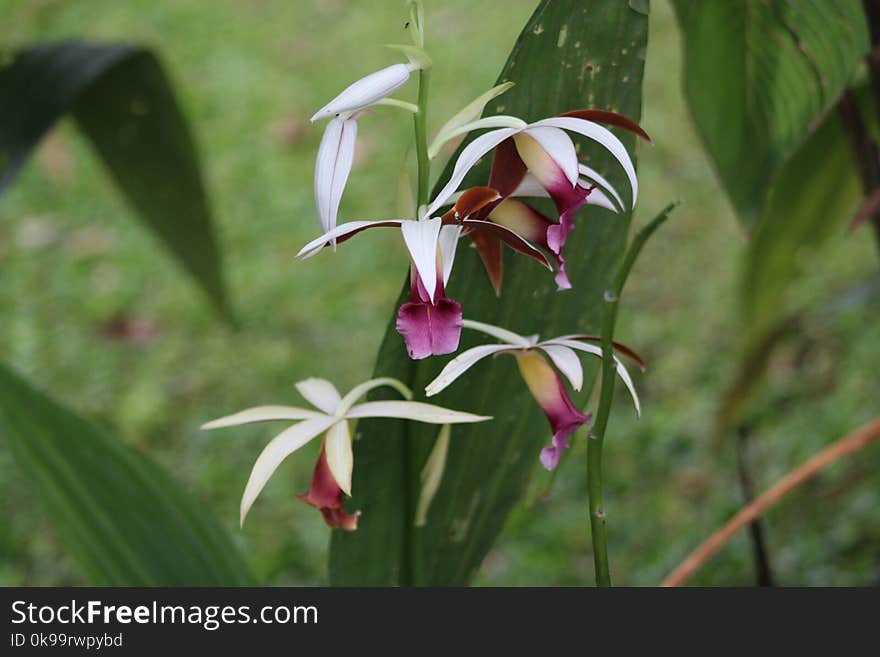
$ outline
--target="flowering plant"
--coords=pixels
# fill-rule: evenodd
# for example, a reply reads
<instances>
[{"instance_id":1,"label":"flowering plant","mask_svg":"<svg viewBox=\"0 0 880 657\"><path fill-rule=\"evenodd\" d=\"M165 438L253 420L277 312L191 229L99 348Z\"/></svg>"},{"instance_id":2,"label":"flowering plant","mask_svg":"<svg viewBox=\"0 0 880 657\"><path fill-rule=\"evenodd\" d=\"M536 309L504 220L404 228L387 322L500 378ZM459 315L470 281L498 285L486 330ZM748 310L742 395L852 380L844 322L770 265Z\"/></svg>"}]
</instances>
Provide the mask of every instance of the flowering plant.
<instances>
[{"instance_id":1,"label":"flowering plant","mask_svg":"<svg viewBox=\"0 0 880 657\"><path fill-rule=\"evenodd\" d=\"M614 323L603 327L602 337L573 333L547 340L521 335L509 329L463 318L464 306L449 295L459 241L466 237L476 249L496 296L502 297L504 246L552 271L558 291L571 290L564 251L580 208L592 204L617 214L631 211L638 199L638 180L629 150L606 125L650 139L643 129L628 117L603 109L576 109L530 122L509 114L482 115L489 102L510 91L513 82L503 82L477 97L447 121L429 143L427 125L429 79L433 61L425 49L424 14L419 0L409 1L411 44L390 46L406 59L354 81L313 115L312 122L326 121L315 164L314 185L320 235L303 246L297 256L307 260L327 250L341 258L349 240L366 229L381 228L398 230L410 259L409 298L397 310L395 326L412 361L458 352L462 328L479 331L501 342L472 347L455 356L425 389L426 396L436 395L489 355L514 354L525 385L547 417L553 436L537 456L546 469L556 469L575 429L592 423L593 414L578 409L567 390L563 378L578 392L585 378L578 354L587 353L603 360L602 402L592 434L600 443L610 405L611 373L615 372L627 387L639 414L641 410L633 380L613 349L644 363L634 351L609 339ZM360 511L349 513L343 507L344 496L351 495L353 452L349 420L365 417L391 417L445 425L424 467L418 507L412 521L419 527L428 523L430 502L439 487L452 439L449 424L481 422L490 418L415 402L402 382L385 377L365 382L343 398L325 380L311 379L296 384L300 392L318 411L290 407L258 407L206 424L205 429L280 418L301 421L272 440L256 461L241 503L241 520L280 461L313 438L324 435L310 490L299 499L319 509L330 527L356 530ZM417 165L416 192L408 215L340 221L340 205L354 162L359 124L380 107L412 114ZM474 137L460 150L447 177L438 181L433 197L429 195L431 166L447 142L459 137ZM610 174L580 160L603 152L629 185L623 194L608 180ZM380 401L354 405L355 399L382 384L397 388L409 401ZM492 157L491 173L482 185L463 186L465 179L485 157ZM392 96L416 77L419 85L415 104ZM548 197L556 211L549 216L522 199ZM608 565L596 561L600 582ZM605 541L594 525L594 539ZM596 496L591 488L591 509Z\"/></svg>"}]
</instances>

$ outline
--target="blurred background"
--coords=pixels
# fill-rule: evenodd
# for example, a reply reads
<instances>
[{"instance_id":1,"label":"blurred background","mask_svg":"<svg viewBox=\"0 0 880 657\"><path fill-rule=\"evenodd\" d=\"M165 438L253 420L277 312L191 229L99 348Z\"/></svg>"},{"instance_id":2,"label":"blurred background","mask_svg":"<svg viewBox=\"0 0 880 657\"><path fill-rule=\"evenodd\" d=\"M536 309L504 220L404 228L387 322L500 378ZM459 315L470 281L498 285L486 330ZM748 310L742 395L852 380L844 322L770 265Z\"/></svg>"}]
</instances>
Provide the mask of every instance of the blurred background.
<instances>
[{"instance_id":1,"label":"blurred background","mask_svg":"<svg viewBox=\"0 0 880 657\"><path fill-rule=\"evenodd\" d=\"M146 44L159 55L195 132L241 331L223 326L197 289L131 212L84 137L67 118L50 135L0 202L0 353L4 360L53 397L156 458L228 528L266 584L324 584L329 531L318 514L293 498L307 488L315 451L286 461L239 531L238 501L254 459L274 431L268 425L208 434L197 429L207 420L256 404L298 402L292 382L318 374L345 389L367 378L407 268L401 240L383 231L366 233L339 258L328 253L305 263L293 259L300 246L319 233L312 188L314 158L323 127L309 124L308 117L349 82L397 59L380 44L403 40L403 2L242 0L151 0L64 2L60 0L0 0L0 39L5 47L70 37ZM638 150L642 191L634 222L639 226L674 197L686 201L646 249L627 287L617 337L646 355L650 369L638 380L645 412L637 422L623 399L612 417L605 455L611 569L619 585L654 585L694 547L743 505L734 438L713 439L712 427L723 393L735 375L739 288L744 238L693 127L681 92L681 43L670 6L653 1L642 122L657 144ZM748 439L747 467L758 492L825 445L876 415L880 345L877 302L847 292L876 271L877 250L866 232L833 240L820 263L794 284L788 294L815 309L806 329L776 353L740 433ZM776 583L794 585L880 584L880 469L873 467L877 451L837 465L772 509L763 521L768 552ZM592 583L592 562L586 517L584 445L579 441L548 496L538 499L548 476L536 467L532 494L518 507L475 581L481 585L563 585ZM430 125L435 130L466 101L490 87L535 4L533 0L507 0L491 12L463 0L428 1L428 46L435 60ZM74 585L84 583L58 543L27 480L17 470L0 436L0 585ZM393 112L378 110L362 121L357 158L340 214L346 220L394 215L398 176L410 141L411 123ZM701 584L753 584L755 577L748 535L742 532L691 581Z\"/></svg>"}]
</instances>

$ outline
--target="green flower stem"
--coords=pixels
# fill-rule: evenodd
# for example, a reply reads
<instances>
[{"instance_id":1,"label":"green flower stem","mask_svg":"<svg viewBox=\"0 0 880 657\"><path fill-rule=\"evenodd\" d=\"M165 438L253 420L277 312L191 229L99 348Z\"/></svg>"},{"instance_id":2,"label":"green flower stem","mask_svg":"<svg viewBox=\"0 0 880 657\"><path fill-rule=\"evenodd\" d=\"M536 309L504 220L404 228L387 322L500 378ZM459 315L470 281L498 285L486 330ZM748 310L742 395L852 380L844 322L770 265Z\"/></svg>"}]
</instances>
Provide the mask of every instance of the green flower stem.
<instances>
[{"instance_id":1,"label":"green flower stem","mask_svg":"<svg viewBox=\"0 0 880 657\"><path fill-rule=\"evenodd\" d=\"M419 70L418 112L414 116L415 140L418 167L417 190L417 208L428 203L430 168L430 161L428 155L427 129L426 122L429 80L429 71ZM421 570L419 543L421 531L412 536L406 523L404 529L404 556L401 575L401 584L418 587ZM408 434L404 441L404 470L410 469L413 459L413 452ZM415 522L415 509L411 504L407 511L408 522ZM417 499L420 489L416 486L411 488L408 498ZM415 270L411 267L411 276L416 276Z\"/></svg>"},{"instance_id":2,"label":"green flower stem","mask_svg":"<svg viewBox=\"0 0 880 657\"><path fill-rule=\"evenodd\" d=\"M587 464L590 523L593 543L594 561L597 587L611 587L611 581L608 560L606 532L606 514L603 504L602 471L602 456L603 444L613 398L614 381L616 366L613 356L613 336L621 294L627 278L634 263L646 241L668 217L677 202L670 204L637 234L624 257L612 287L605 292L601 334L602 359L600 399L595 421L589 434Z\"/></svg>"},{"instance_id":3,"label":"green flower stem","mask_svg":"<svg viewBox=\"0 0 880 657\"><path fill-rule=\"evenodd\" d=\"M414 116L416 150L418 166L417 191L417 207L428 204L430 170L430 160L428 154L427 125L427 111L430 70L419 70L418 112Z\"/></svg>"}]
</instances>

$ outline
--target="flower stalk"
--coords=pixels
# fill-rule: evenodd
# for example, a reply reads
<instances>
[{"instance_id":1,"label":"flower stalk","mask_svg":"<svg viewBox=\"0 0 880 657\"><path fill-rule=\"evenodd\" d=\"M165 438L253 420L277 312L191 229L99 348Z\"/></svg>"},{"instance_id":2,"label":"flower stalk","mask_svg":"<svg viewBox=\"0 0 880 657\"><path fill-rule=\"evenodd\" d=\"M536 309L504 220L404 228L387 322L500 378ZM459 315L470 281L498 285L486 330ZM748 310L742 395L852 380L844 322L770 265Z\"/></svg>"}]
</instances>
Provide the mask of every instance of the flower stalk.
<instances>
[{"instance_id":1,"label":"flower stalk","mask_svg":"<svg viewBox=\"0 0 880 657\"><path fill-rule=\"evenodd\" d=\"M427 120L427 109L429 92L430 74L430 69L421 69L418 75L418 98L417 102L418 110L414 117L417 164L417 208L427 205L429 197L430 161L428 153Z\"/></svg>"},{"instance_id":2,"label":"flower stalk","mask_svg":"<svg viewBox=\"0 0 880 657\"><path fill-rule=\"evenodd\" d=\"M611 581L608 557L606 531L607 514L603 505L602 462L603 446L613 398L614 375L617 365L614 356L613 336L621 293L632 267L646 241L665 221L678 202L673 202L661 211L652 221L639 231L626 253L611 288L605 292L601 338L602 359L600 399L595 421L588 437L587 471L588 481L589 512L597 587L611 587Z\"/></svg>"}]
</instances>

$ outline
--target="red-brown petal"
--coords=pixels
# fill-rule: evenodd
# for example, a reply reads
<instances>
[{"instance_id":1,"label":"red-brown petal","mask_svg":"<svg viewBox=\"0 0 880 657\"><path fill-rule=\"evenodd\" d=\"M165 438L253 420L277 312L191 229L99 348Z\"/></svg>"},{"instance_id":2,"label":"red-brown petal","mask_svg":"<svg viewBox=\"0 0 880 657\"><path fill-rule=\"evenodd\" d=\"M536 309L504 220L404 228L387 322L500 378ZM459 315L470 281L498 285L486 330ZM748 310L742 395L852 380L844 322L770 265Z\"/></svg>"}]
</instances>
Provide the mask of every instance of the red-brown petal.
<instances>
[{"instance_id":1,"label":"red-brown petal","mask_svg":"<svg viewBox=\"0 0 880 657\"><path fill-rule=\"evenodd\" d=\"M349 233L347 233L337 238L337 244L340 244L350 239L357 234L371 228L380 227L400 227L400 221L389 221L387 222L383 221L381 222L376 222L369 225L357 229ZM324 246L329 246L329 243Z\"/></svg>"},{"instance_id":2,"label":"red-brown petal","mask_svg":"<svg viewBox=\"0 0 880 657\"><path fill-rule=\"evenodd\" d=\"M475 214L490 204L502 198L498 191L492 187L484 186L477 186L465 190L453 207L453 215L459 219L465 219Z\"/></svg>"},{"instance_id":3,"label":"red-brown petal","mask_svg":"<svg viewBox=\"0 0 880 657\"><path fill-rule=\"evenodd\" d=\"M500 225L487 221L469 219L462 221L462 224L471 230L479 232L489 232L493 234L503 241L516 251L530 257L543 265L549 270L553 269L549 262L542 252L530 244L523 238L516 233Z\"/></svg>"},{"instance_id":4,"label":"red-brown petal","mask_svg":"<svg viewBox=\"0 0 880 657\"><path fill-rule=\"evenodd\" d=\"M518 152L513 139L509 138L500 143L495 149L489 182L489 186L497 190L501 196L508 197L515 191L527 173L527 169Z\"/></svg>"},{"instance_id":5,"label":"red-brown petal","mask_svg":"<svg viewBox=\"0 0 880 657\"><path fill-rule=\"evenodd\" d=\"M637 363L642 372L646 370L646 362L640 354L631 348L617 341L613 341L614 350L627 356ZM584 334L565 336L569 339L595 343L601 343L601 336Z\"/></svg>"},{"instance_id":6,"label":"red-brown petal","mask_svg":"<svg viewBox=\"0 0 880 657\"><path fill-rule=\"evenodd\" d=\"M311 484L309 489L305 494L297 496L297 498L319 510L328 526L354 532L357 528L357 523L360 511L348 515L342 506L343 493L332 474L327 462L324 446L322 446L318 461L314 470Z\"/></svg>"},{"instance_id":7,"label":"red-brown petal","mask_svg":"<svg viewBox=\"0 0 880 657\"><path fill-rule=\"evenodd\" d=\"M501 240L495 235L487 231L476 230L466 233L475 246L483 263L491 283L496 292L500 296L503 276L503 255L501 245Z\"/></svg>"},{"instance_id":8,"label":"red-brown petal","mask_svg":"<svg viewBox=\"0 0 880 657\"><path fill-rule=\"evenodd\" d=\"M572 117L605 124L620 128L636 134L649 143L653 143L651 138L638 123L623 115L618 113L609 111L592 109L583 109L571 111L558 115L564 117Z\"/></svg>"}]
</instances>

